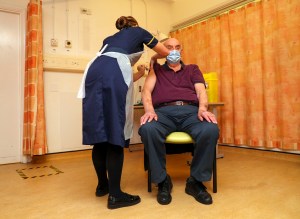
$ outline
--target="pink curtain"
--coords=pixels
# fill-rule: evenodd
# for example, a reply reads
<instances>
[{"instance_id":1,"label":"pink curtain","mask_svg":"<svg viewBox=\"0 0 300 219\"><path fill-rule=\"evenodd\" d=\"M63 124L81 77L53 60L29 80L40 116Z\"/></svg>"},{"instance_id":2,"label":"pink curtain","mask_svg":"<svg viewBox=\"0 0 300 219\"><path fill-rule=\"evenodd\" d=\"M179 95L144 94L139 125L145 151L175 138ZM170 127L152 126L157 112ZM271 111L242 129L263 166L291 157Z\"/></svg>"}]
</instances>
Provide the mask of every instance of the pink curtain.
<instances>
[{"instance_id":1,"label":"pink curtain","mask_svg":"<svg viewBox=\"0 0 300 219\"><path fill-rule=\"evenodd\" d=\"M183 42L183 60L188 63L197 63L203 72L217 72L219 85L219 100L226 104L219 111L219 123L221 130L220 143L225 143L237 145L246 145L256 147L275 148L285 150L300 150L300 24L300 0L264 0L250 4L222 15L172 33L171 35Z\"/></svg>"},{"instance_id":2,"label":"pink curtain","mask_svg":"<svg viewBox=\"0 0 300 219\"><path fill-rule=\"evenodd\" d=\"M23 155L41 155L47 153L46 129L44 107L44 91L43 68L43 52L42 29L42 0L30 0L30 1L27 7L27 22L26 45L25 79L24 90L24 116Z\"/></svg>"}]
</instances>

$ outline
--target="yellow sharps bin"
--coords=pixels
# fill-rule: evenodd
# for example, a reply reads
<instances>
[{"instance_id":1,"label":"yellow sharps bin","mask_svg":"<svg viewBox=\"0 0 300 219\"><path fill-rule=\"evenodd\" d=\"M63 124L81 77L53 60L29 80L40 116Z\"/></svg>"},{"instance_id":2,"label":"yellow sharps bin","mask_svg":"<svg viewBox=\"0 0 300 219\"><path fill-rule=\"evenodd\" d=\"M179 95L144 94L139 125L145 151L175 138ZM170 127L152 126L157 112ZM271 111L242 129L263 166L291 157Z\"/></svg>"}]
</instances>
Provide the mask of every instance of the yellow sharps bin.
<instances>
[{"instance_id":1,"label":"yellow sharps bin","mask_svg":"<svg viewBox=\"0 0 300 219\"><path fill-rule=\"evenodd\" d=\"M210 73L205 73L203 74L206 84L206 89L208 97L208 102L212 103L213 102L218 102L218 80L217 73L215 72L208 72Z\"/></svg>"}]
</instances>

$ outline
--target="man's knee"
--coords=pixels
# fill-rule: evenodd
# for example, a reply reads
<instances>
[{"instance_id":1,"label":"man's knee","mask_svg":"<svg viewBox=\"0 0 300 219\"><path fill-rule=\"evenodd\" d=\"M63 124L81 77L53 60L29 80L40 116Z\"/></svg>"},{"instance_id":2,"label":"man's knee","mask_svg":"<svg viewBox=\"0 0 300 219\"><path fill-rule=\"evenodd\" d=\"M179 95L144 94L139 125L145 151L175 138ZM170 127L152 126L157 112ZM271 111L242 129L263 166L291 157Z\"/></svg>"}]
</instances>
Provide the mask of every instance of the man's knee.
<instances>
[{"instance_id":1,"label":"man's knee","mask_svg":"<svg viewBox=\"0 0 300 219\"><path fill-rule=\"evenodd\" d=\"M209 124L206 130L206 134L207 134L215 138L219 138L219 128L217 124L213 123L209 123Z\"/></svg>"},{"instance_id":2,"label":"man's knee","mask_svg":"<svg viewBox=\"0 0 300 219\"><path fill-rule=\"evenodd\" d=\"M150 122L147 122L140 127L138 132L140 136L145 137L157 132L157 126L154 121Z\"/></svg>"},{"instance_id":3,"label":"man's knee","mask_svg":"<svg viewBox=\"0 0 300 219\"><path fill-rule=\"evenodd\" d=\"M203 128L200 130L195 130L197 133L194 135L197 136L196 140L197 142L197 138L203 139L207 139L216 140L219 138L219 129L217 124L213 123L207 123L205 126L205 128Z\"/></svg>"}]
</instances>

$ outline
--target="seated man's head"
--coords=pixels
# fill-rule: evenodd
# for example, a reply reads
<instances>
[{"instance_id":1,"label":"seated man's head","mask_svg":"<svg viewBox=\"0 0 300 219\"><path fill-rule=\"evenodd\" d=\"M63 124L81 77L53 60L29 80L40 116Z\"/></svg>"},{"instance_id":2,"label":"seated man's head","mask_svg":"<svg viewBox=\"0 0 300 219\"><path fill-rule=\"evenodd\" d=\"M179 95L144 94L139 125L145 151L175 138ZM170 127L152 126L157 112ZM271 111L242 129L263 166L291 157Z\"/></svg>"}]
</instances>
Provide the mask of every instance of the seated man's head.
<instances>
[{"instance_id":1,"label":"seated man's head","mask_svg":"<svg viewBox=\"0 0 300 219\"><path fill-rule=\"evenodd\" d=\"M181 57L180 53L182 49L180 44L178 40L174 38L170 38L164 42L165 47L172 52L166 57L168 64L174 65L178 65L180 63Z\"/></svg>"}]
</instances>

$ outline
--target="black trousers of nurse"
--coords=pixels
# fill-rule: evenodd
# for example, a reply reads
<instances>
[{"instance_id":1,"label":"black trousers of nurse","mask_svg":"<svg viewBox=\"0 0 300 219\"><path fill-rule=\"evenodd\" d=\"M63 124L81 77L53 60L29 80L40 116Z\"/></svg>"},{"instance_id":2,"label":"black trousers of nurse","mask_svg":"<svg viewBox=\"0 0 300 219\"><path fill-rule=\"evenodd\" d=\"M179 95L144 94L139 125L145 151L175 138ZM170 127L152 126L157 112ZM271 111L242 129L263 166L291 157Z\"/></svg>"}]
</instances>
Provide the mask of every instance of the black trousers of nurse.
<instances>
[{"instance_id":1,"label":"black trousers of nurse","mask_svg":"<svg viewBox=\"0 0 300 219\"><path fill-rule=\"evenodd\" d=\"M183 106L166 106L154 109L158 116L158 121L154 120L145 124L140 127L139 132L146 151L149 157L149 163L151 170L151 178L153 183L160 183L165 179L167 174L166 167L166 151L164 143L167 135L175 131L182 131L191 135L195 142L194 147L194 153L190 169L190 175L194 177L196 180L201 182L211 180L213 163L216 146L219 136L219 129L217 124L206 122L208 121L200 121L197 115L198 113L198 106L186 105Z\"/></svg>"}]
</instances>

